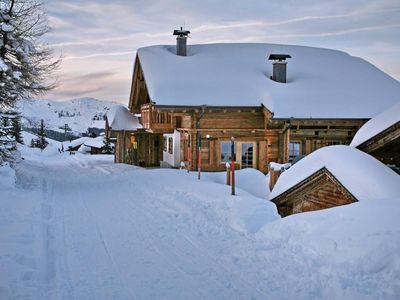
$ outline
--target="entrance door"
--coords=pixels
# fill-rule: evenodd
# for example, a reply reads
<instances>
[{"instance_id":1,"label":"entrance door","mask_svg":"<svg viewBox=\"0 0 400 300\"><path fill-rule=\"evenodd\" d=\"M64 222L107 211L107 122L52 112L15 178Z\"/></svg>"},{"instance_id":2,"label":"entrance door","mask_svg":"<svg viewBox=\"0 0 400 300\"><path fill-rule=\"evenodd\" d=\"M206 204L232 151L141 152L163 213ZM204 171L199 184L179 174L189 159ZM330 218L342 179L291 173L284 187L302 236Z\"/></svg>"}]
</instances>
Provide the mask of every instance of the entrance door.
<instances>
[{"instance_id":1,"label":"entrance door","mask_svg":"<svg viewBox=\"0 0 400 300\"><path fill-rule=\"evenodd\" d=\"M241 161L241 168L252 168L253 166L253 143L243 143L241 149L242 156Z\"/></svg>"}]
</instances>

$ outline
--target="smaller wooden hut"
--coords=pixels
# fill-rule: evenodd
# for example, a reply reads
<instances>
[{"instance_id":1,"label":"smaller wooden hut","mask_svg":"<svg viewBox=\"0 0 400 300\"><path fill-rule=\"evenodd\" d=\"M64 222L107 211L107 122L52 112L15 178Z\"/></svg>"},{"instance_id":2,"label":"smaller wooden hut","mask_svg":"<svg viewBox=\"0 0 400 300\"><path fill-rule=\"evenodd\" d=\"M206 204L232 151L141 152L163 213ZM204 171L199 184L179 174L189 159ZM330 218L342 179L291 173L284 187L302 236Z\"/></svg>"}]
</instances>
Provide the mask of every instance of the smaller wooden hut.
<instances>
[{"instance_id":1,"label":"smaller wooden hut","mask_svg":"<svg viewBox=\"0 0 400 300\"><path fill-rule=\"evenodd\" d=\"M143 130L141 130L142 126L138 117L130 113L126 107L122 105L116 105L107 112L105 125L106 131L106 137L115 144L115 162L120 163L124 162L138 164L141 156L141 148L144 148L143 143L139 143L137 142L142 141L143 137L149 135Z\"/></svg>"},{"instance_id":2,"label":"smaller wooden hut","mask_svg":"<svg viewBox=\"0 0 400 300\"><path fill-rule=\"evenodd\" d=\"M356 149L348 146L328 146L320 149L307 156L289 169L281 174L274 188L271 193L270 200L276 204L280 215L284 217L296 213L319 210L366 200L387 198L388 194L394 197L400 197L400 191L398 187L400 183L400 176L371 156Z\"/></svg>"}]
</instances>

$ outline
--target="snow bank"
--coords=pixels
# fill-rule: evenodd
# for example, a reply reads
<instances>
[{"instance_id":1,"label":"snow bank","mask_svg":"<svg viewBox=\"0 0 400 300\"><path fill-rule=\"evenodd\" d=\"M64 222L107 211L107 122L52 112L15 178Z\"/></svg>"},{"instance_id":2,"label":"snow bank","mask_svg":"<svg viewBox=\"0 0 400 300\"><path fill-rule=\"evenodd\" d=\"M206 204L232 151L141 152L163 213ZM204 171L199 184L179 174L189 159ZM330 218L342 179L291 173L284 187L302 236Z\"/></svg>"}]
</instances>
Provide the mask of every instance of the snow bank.
<instances>
[{"instance_id":1,"label":"snow bank","mask_svg":"<svg viewBox=\"0 0 400 300\"><path fill-rule=\"evenodd\" d=\"M400 83L364 60L340 51L300 46L265 44L219 44L189 45L189 57L176 56L174 46L153 46L138 49L138 53L151 100L160 105L194 105L227 106L258 106L262 104L275 113L274 117L321 118L364 118L371 117L397 103L400 92ZM278 83L269 79L272 74L272 63L266 59L270 53L283 53L292 55L287 64L288 84Z\"/></svg>"},{"instance_id":2,"label":"snow bank","mask_svg":"<svg viewBox=\"0 0 400 300\"><path fill-rule=\"evenodd\" d=\"M258 170L251 168L248 168L240 170L235 170L235 177L236 187L241 189L257 197L268 199L269 195L269 190L265 175ZM201 177L207 180L222 184L226 184L226 172L203 172Z\"/></svg>"},{"instance_id":3,"label":"snow bank","mask_svg":"<svg viewBox=\"0 0 400 300\"><path fill-rule=\"evenodd\" d=\"M347 146L338 146L340 145L321 148L305 157L286 171L282 173L271 193L270 198L271 200L302 181L319 170L324 167L328 169L345 188L359 200L388 199L400 199L400 177L392 170L371 156L357 149Z\"/></svg>"},{"instance_id":4,"label":"snow bank","mask_svg":"<svg viewBox=\"0 0 400 300\"><path fill-rule=\"evenodd\" d=\"M122 105L117 105L113 107L107 112L107 118L109 126L112 130L131 130L133 131L139 128L143 128L139 121L139 118L130 113L126 107Z\"/></svg>"},{"instance_id":5,"label":"snow bank","mask_svg":"<svg viewBox=\"0 0 400 300\"><path fill-rule=\"evenodd\" d=\"M325 210L296 214L266 225L256 234L259 241L264 244L263 256L271 258L271 264L281 267L281 274L271 274L270 279L277 282L280 291L286 290L283 299L397 299L399 295L400 257L400 223L399 219L400 211L400 197L391 199L366 201L361 200L351 205L341 206Z\"/></svg>"},{"instance_id":6,"label":"snow bank","mask_svg":"<svg viewBox=\"0 0 400 300\"><path fill-rule=\"evenodd\" d=\"M0 165L0 190L4 189L9 189L13 187L15 179L15 173L8 163L4 163L1 167Z\"/></svg>"},{"instance_id":7,"label":"snow bank","mask_svg":"<svg viewBox=\"0 0 400 300\"><path fill-rule=\"evenodd\" d=\"M61 147L61 142L57 141L47 138L45 138L48 143L45 149L42 150L38 148L30 148L30 144L32 139L37 139L37 136L28 132L22 131L21 133L24 141L24 145L18 145L18 149L21 153L21 158L36 161L49 161L58 160L60 155L59 150Z\"/></svg>"},{"instance_id":8,"label":"snow bank","mask_svg":"<svg viewBox=\"0 0 400 300\"><path fill-rule=\"evenodd\" d=\"M374 117L362 126L358 131L351 142L350 146L356 147L375 136L396 123L400 122L400 102L399 102L393 106L389 109L381 113Z\"/></svg>"}]
</instances>

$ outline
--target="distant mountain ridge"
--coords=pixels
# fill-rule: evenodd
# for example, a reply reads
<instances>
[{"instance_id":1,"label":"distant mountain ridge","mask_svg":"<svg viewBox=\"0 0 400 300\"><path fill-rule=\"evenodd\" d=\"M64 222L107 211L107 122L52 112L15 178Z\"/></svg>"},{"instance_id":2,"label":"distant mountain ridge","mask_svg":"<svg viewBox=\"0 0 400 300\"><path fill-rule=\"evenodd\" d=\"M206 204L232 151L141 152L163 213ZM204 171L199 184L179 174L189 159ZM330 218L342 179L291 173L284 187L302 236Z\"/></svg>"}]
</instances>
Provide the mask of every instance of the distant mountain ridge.
<instances>
[{"instance_id":1,"label":"distant mountain ridge","mask_svg":"<svg viewBox=\"0 0 400 300\"><path fill-rule=\"evenodd\" d=\"M96 120L104 120L107 111L112 107L121 104L109 101L104 101L92 98L78 98L65 101L58 101L38 99L39 100L22 100L19 104L19 108L22 115L22 125L25 130L34 132L37 129L41 119L43 119L47 129L53 136L51 137L58 140L62 140L64 136L64 130L60 127L64 127L66 123L71 130L70 135L74 137L85 135L88 129Z\"/></svg>"}]
</instances>

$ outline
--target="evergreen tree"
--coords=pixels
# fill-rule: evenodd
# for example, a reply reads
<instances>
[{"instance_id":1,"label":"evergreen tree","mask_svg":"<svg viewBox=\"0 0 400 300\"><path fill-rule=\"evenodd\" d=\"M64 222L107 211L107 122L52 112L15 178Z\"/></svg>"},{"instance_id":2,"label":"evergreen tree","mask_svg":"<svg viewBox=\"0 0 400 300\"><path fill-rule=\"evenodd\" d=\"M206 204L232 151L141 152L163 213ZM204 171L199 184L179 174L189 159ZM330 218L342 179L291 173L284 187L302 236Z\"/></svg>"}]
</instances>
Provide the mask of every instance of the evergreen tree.
<instances>
[{"instance_id":1,"label":"evergreen tree","mask_svg":"<svg viewBox=\"0 0 400 300\"><path fill-rule=\"evenodd\" d=\"M113 154L113 149L111 145L110 138L106 136L105 136L103 141L104 145L102 149L102 153L105 154Z\"/></svg>"},{"instance_id":2,"label":"evergreen tree","mask_svg":"<svg viewBox=\"0 0 400 300\"><path fill-rule=\"evenodd\" d=\"M21 133L21 118L19 113L16 113L15 117L12 120L12 132L11 130L12 136L15 142L20 144L24 144L23 139Z\"/></svg>"},{"instance_id":3,"label":"evergreen tree","mask_svg":"<svg viewBox=\"0 0 400 300\"><path fill-rule=\"evenodd\" d=\"M46 78L56 69L59 64L60 60L52 58L52 51L46 46L40 43L41 37L49 31L43 5L40 0L0 0L0 113L5 113L9 111L15 111L17 101L21 99L26 98L48 91L54 87L54 83L46 83ZM0 152L3 158L7 156L11 145L16 142L11 139L4 139L0 145ZM2 132L7 131L1 122Z\"/></svg>"},{"instance_id":4,"label":"evergreen tree","mask_svg":"<svg viewBox=\"0 0 400 300\"><path fill-rule=\"evenodd\" d=\"M12 139L10 133L10 128L11 128L8 114L4 113L0 113L0 118L1 116L0 123L0 165L11 157L11 153L14 149L16 144L12 142Z\"/></svg>"},{"instance_id":5,"label":"evergreen tree","mask_svg":"<svg viewBox=\"0 0 400 300\"><path fill-rule=\"evenodd\" d=\"M38 138L36 141L36 147L37 147L43 150L48 144L47 140L45 139L46 135L45 130L44 120L42 118L40 125L38 133Z\"/></svg>"}]
</instances>

